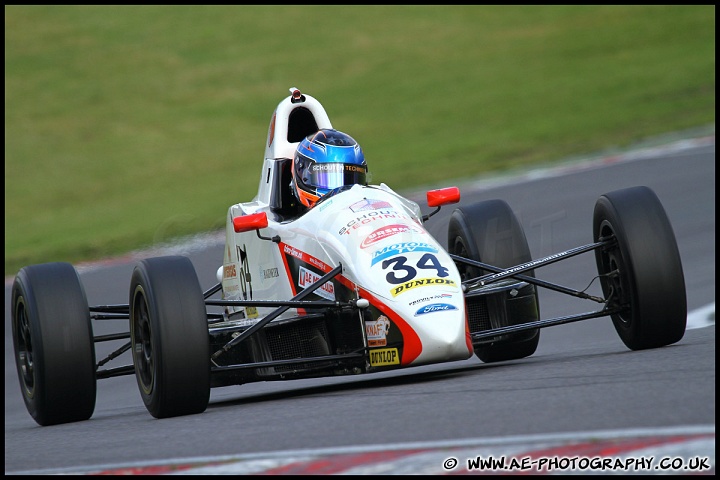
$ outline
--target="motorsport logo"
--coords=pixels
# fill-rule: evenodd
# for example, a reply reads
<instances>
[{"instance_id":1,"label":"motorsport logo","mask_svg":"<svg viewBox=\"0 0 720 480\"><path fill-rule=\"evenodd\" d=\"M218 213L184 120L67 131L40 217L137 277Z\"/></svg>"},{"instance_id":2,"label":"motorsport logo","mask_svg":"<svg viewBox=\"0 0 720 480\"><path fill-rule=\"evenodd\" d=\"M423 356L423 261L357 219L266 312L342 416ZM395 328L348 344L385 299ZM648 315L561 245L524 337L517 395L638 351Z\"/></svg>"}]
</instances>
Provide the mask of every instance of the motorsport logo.
<instances>
[{"instance_id":1,"label":"motorsport logo","mask_svg":"<svg viewBox=\"0 0 720 480\"><path fill-rule=\"evenodd\" d=\"M303 257L302 252L301 252L295 248L285 244L284 248L284 252L293 256L297 258L302 259Z\"/></svg>"},{"instance_id":2,"label":"motorsport logo","mask_svg":"<svg viewBox=\"0 0 720 480\"><path fill-rule=\"evenodd\" d=\"M392 205L388 202L379 200L369 199L364 199L349 206L349 208L354 212L374 210L385 208L392 208Z\"/></svg>"},{"instance_id":3,"label":"motorsport logo","mask_svg":"<svg viewBox=\"0 0 720 480\"><path fill-rule=\"evenodd\" d=\"M417 310L414 316L424 315L425 314L439 312L443 311L458 310L454 305L443 303L437 303L433 304L424 306Z\"/></svg>"},{"instance_id":4,"label":"motorsport logo","mask_svg":"<svg viewBox=\"0 0 720 480\"><path fill-rule=\"evenodd\" d=\"M261 279L265 280L267 279L279 277L279 272L278 268L274 267L268 268L262 268L262 265L260 268L260 275Z\"/></svg>"},{"instance_id":5,"label":"motorsport logo","mask_svg":"<svg viewBox=\"0 0 720 480\"><path fill-rule=\"evenodd\" d=\"M310 270L300 265L298 285L303 289L313 284L322 277L321 276ZM327 282L313 292L314 293L328 300L335 301L334 286L332 282Z\"/></svg>"},{"instance_id":6,"label":"motorsport logo","mask_svg":"<svg viewBox=\"0 0 720 480\"><path fill-rule=\"evenodd\" d=\"M378 229L369 234L363 241L360 246L361 248L365 248L377 242L396 234L412 232L419 233L425 233L425 231L420 228L413 225L397 224L392 224Z\"/></svg>"},{"instance_id":7,"label":"motorsport logo","mask_svg":"<svg viewBox=\"0 0 720 480\"><path fill-rule=\"evenodd\" d=\"M442 294L437 294L430 297L424 297L413 301L407 304L410 306L417 305L417 304L433 300L440 299L448 299L453 297L453 295L451 294L444 293Z\"/></svg>"},{"instance_id":8,"label":"motorsport logo","mask_svg":"<svg viewBox=\"0 0 720 480\"><path fill-rule=\"evenodd\" d=\"M391 219L396 220L405 220L412 221L412 218L405 214L397 211L392 208L382 208L384 209L366 211L366 212L347 222L347 224L338 231L338 235L350 234L351 231L358 229L375 221Z\"/></svg>"},{"instance_id":9,"label":"motorsport logo","mask_svg":"<svg viewBox=\"0 0 720 480\"><path fill-rule=\"evenodd\" d=\"M377 366L398 365L400 361L397 348L388 348L384 349L372 349L369 351L370 357L370 362L371 366Z\"/></svg>"},{"instance_id":10,"label":"motorsport logo","mask_svg":"<svg viewBox=\"0 0 720 480\"><path fill-rule=\"evenodd\" d=\"M382 315L375 321L371 322L365 322L366 333L369 347L378 347L387 345L387 335L390 329L390 321L386 316Z\"/></svg>"},{"instance_id":11,"label":"motorsport logo","mask_svg":"<svg viewBox=\"0 0 720 480\"><path fill-rule=\"evenodd\" d=\"M371 266L375 265L378 262L387 258L400 254L418 251L419 252L425 252L438 253L438 250L433 246L427 243L419 242L404 242L390 245L374 252L372 257Z\"/></svg>"},{"instance_id":12,"label":"motorsport logo","mask_svg":"<svg viewBox=\"0 0 720 480\"><path fill-rule=\"evenodd\" d=\"M412 289L419 287L435 285L436 286L441 286L456 287L456 284L454 280L436 277L429 277L431 278L426 278L409 281L394 288L391 291L392 296L395 297Z\"/></svg>"},{"instance_id":13,"label":"motorsport logo","mask_svg":"<svg viewBox=\"0 0 720 480\"><path fill-rule=\"evenodd\" d=\"M223 267L223 277L224 279L237 277L236 265L234 263L232 264L228 264Z\"/></svg>"}]
</instances>

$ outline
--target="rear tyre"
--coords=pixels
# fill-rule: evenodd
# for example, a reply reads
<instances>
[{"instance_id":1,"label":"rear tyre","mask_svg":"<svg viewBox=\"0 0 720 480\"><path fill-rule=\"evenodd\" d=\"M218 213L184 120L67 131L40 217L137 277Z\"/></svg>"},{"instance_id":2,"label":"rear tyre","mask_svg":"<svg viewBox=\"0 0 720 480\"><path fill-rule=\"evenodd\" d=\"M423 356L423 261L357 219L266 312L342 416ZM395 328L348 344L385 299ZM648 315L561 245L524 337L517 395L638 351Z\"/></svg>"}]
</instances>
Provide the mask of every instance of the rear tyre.
<instances>
[{"instance_id":1,"label":"rear tyre","mask_svg":"<svg viewBox=\"0 0 720 480\"><path fill-rule=\"evenodd\" d=\"M662 204L654 192L647 187L639 186L611 192L600 197L596 203L593 218L593 235L596 242L601 238L614 236L617 242L609 248L595 250L597 266L604 294L610 301L610 306L629 306L627 310L611 316L614 325L621 339L629 349L638 350L660 347L677 342L684 336L687 318L686 292L683 271L675 236Z\"/></svg>"},{"instance_id":2,"label":"rear tyre","mask_svg":"<svg viewBox=\"0 0 720 480\"><path fill-rule=\"evenodd\" d=\"M93 415L96 399L96 374L94 342L89 309L85 293L76 270L70 263L48 263L23 267L15 278L12 290L12 332L17 370L22 394L28 412L39 425L44 426L87 420Z\"/></svg>"},{"instance_id":3,"label":"rear tyre","mask_svg":"<svg viewBox=\"0 0 720 480\"><path fill-rule=\"evenodd\" d=\"M531 260L530 250L523 230L514 213L507 203L502 200L497 199L477 203L472 205L455 209L450 217L448 235L448 251L453 254L502 268L508 268ZM505 335L500 341L475 346L474 350L479 359L487 363L523 358L531 355L536 351L539 341L539 328L533 330ZM522 317L508 318L506 325L512 325L539 320L539 306L536 286L530 285L524 288L517 301L523 301ZM462 280L478 277L489 272L459 263L457 264ZM505 312L491 313L491 317L506 318ZM524 273L529 276L534 276L533 271Z\"/></svg>"},{"instance_id":4,"label":"rear tyre","mask_svg":"<svg viewBox=\"0 0 720 480\"><path fill-rule=\"evenodd\" d=\"M131 345L136 377L141 396L146 407L153 417L162 418L200 413L207 409L210 393L210 347L207 315L203 294L193 266L189 259L180 255L142 260L134 269L129 293Z\"/></svg>"}]
</instances>

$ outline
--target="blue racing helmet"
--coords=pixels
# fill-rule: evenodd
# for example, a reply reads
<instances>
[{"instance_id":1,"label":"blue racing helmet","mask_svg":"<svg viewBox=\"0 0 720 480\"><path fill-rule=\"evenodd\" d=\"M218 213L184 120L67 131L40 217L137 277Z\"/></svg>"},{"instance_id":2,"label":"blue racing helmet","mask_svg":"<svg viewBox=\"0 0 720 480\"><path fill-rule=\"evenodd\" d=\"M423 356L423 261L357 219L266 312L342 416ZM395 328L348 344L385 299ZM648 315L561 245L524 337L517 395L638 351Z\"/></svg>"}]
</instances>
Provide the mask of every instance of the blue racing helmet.
<instances>
[{"instance_id":1,"label":"blue racing helmet","mask_svg":"<svg viewBox=\"0 0 720 480\"><path fill-rule=\"evenodd\" d=\"M350 136L342 132L332 129L321 129L302 140L296 150L292 166L292 185L296 196L301 203L307 207L312 207L323 195L336 188L347 185L357 184L366 185L367 166L362 150L357 142Z\"/></svg>"}]
</instances>

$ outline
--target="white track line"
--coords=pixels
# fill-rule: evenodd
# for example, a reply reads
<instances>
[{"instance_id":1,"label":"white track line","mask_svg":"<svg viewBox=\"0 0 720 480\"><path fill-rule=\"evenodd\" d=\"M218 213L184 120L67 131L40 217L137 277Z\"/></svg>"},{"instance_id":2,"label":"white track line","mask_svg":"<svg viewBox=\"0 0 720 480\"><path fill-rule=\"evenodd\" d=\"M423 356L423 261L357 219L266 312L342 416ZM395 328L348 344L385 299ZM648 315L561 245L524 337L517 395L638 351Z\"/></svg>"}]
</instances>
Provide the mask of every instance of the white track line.
<instances>
[{"instance_id":1,"label":"white track line","mask_svg":"<svg viewBox=\"0 0 720 480\"><path fill-rule=\"evenodd\" d=\"M715 325L715 302L712 303L688 313L686 330L701 328Z\"/></svg>"}]
</instances>

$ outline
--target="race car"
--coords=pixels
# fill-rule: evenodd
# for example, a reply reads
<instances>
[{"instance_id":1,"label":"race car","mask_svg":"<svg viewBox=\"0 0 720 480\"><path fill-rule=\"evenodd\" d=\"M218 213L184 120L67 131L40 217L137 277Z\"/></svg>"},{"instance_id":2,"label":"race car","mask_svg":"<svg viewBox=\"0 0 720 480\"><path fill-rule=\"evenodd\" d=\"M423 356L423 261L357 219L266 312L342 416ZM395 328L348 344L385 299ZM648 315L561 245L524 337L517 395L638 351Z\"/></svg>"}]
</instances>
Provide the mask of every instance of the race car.
<instances>
[{"instance_id":1,"label":"race car","mask_svg":"<svg viewBox=\"0 0 720 480\"><path fill-rule=\"evenodd\" d=\"M218 259L217 284L203 292L193 264L186 256L164 256L139 260L130 278L128 304L90 306L75 266L61 262L26 266L19 271L12 286L12 334L19 380L27 411L42 426L88 420L94 413L98 380L134 373L143 402L151 416L161 418L203 413L208 407L211 388L254 382L369 373L467 359L474 355L486 363L527 358L537 350L541 328L605 316L610 317L622 341L631 350L655 348L678 342L685 333L687 310L684 276L674 233L661 202L650 188L639 186L605 193L594 204L592 243L532 260L524 230L507 202L498 199L454 207L448 223L446 249L424 226L441 208L461 201L458 187L429 190L426 198L430 213L384 184L351 183L333 188L307 208L293 191L293 161L302 142L334 128L318 100L292 87L271 116L257 194L252 200L228 207L223 260ZM594 252L599 277L603 295L596 296L535 277L537 269L586 252ZM544 288L589 301L596 306L589 311L556 318L541 318L537 291ZM93 321L127 319L128 331L94 336ZM99 360L96 348L100 342L119 342L119 347ZM132 364L107 366L130 351ZM317 164L318 173L330 167Z\"/></svg>"}]
</instances>

